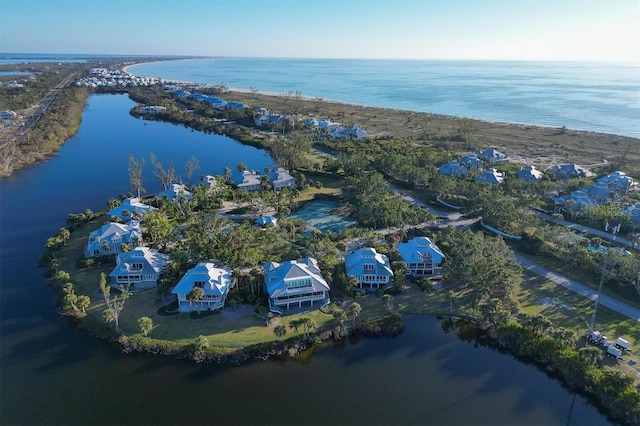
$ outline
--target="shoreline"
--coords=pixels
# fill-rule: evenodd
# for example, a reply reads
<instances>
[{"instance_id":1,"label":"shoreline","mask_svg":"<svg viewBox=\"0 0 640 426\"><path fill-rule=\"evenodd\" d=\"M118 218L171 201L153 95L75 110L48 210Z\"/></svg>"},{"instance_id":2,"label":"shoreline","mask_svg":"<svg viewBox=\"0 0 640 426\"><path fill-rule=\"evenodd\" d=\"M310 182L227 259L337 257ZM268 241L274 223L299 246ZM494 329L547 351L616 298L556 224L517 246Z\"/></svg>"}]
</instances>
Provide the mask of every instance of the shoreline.
<instances>
[{"instance_id":1,"label":"shoreline","mask_svg":"<svg viewBox=\"0 0 640 426\"><path fill-rule=\"evenodd\" d=\"M309 101L324 102L355 107L368 108L401 112L421 114L426 114L430 116L446 119L458 120L467 119L491 125L507 127L511 126L522 128L538 128L543 130L554 129L561 129L563 126L535 123L477 118L473 116L453 115L429 111L421 111L381 106L375 106L359 103L344 101L317 96L301 95L299 100ZM593 135L620 137L635 139L640 143L640 134L636 135L632 135L621 133L611 133L589 129L583 129L564 126L565 130L569 131ZM228 91L246 94L250 94L254 93L262 96L285 97L289 94L283 92L259 90L254 92L250 88L234 87L228 87ZM152 61L132 64L122 67L122 71L140 77L141 76L130 71L129 69L138 65L159 63L168 61ZM164 82L170 82L182 84L203 85L211 83L199 83L191 81L167 79L159 76L154 76ZM187 59L177 59L172 61L178 61Z\"/></svg>"}]
</instances>

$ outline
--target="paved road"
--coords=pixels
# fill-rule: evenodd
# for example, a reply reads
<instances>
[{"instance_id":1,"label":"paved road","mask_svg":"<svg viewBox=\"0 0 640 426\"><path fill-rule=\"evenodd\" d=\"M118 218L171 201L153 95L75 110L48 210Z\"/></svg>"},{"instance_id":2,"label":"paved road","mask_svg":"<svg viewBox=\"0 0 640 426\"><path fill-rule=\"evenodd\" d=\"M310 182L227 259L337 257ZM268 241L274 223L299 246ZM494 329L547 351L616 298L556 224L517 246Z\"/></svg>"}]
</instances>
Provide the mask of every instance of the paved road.
<instances>
[{"instance_id":1,"label":"paved road","mask_svg":"<svg viewBox=\"0 0 640 426\"><path fill-rule=\"evenodd\" d=\"M479 218L466 218L461 213L442 210L437 209L425 203L402 190L403 189L390 183L387 183L387 187L392 191L399 195L406 202L414 206L422 207L442 219L435 227L444 228L451 226L458 228L466 228L479 221Z\"/></svg>"},{"instance_id":2,"label":"paved road","mask_svg":"<svg viewBox=\"0 0 640 426\"><path fill-rule=\"evenodd\" d=\"M515 254L514 261L524 268L572 291L591 300L595 301L598 296L596 291L576 281L572 280L538 264L522 256ZM423 207L440 217L445 219L437 226L442 227L450 226L467 227L479 219L467 219L457 212L449 212L436 209L415 198L405 193L398 187L388 183L389 188L398 194L406 201L410 204ZM599 298L599 304L603 305L621 314L636 320L640 322L640 309L636 308L609 296L601 294ZM577 225L569 222L561 221L560 224L574 229L582 230L585 232L594 231L594 235L599 235L598 231L581 225ZM547 216L548 220L552 220L551 216L537 212L538 217ZM629 241L619 237L616 241L624 243ZM602 232L606 237L610 237L609 234Z\"/></svg>"},{"instance_id":3,"label":"paved road","mask_svg":"<svg viewBox=\"0 0 640 426\"><path fill-rule=\"evenodd\" d=\"M554 220L551 216L545 213L536 210L532 210L533 214L541 219L561 225L571 229L577 230L583 232L600 237L604 240L608 240L613 241L619 244L624 245L631 248L635 248L633 244L628 240L620 236L616 235L615 236L608 232L603 231L592 228L582 225L562 220L558 221Z\"/></svg>"},{"instance_id":4,"label":"paved road","mask_svg":"<svg viewBox=\"0 0 640 426\"><path fill-rule=\"evenodd\" d=\"M515 254L515 261L524 268L551 281L564 287L582 296L594 301L598 298L597 291L594 290L578 282L565 277L522 256ZM601 294L599 298L599 304L607 307L621 314L636 320L640 322L640 309L631 306L609 296Z\"/></svg>"}]
</instances>

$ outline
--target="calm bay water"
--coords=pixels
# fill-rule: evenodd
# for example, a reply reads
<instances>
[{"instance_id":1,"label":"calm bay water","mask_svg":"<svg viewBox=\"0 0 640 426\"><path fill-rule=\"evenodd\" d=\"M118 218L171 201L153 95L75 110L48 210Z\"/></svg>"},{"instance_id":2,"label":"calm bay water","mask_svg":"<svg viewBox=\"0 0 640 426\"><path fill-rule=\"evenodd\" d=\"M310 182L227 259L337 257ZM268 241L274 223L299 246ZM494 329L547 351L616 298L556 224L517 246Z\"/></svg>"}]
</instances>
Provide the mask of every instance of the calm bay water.
<instances>
[{"instance_id":1,"label":"calm bay water","mask_svg":"<svg viewBox=\"0 0 640 426\"><path fill-rule=\"evenodd\" d=\"M607 424L607 420L581 397L575 397L539 370L444 330L439 320L430 317L408 316L406 331L395 339L367 339L320 346L312 356L297 360L258 362L240 366L195 365L189 362L141 355L123 355L116 349L75 328L55 313L53 295L36 263L45 240L65 224L67 213L105 208L105 200L127 190L127 153L147 158L152 151L164 162L174 161L178 167L193 154L199 157L203 173L221 173L223 167L245 162L250 168L262 169L272 162L263 152L220 136L199 134L178 126L137 120L127 114L133 103L125 96L91 96L78 134L54 158L0 181L0 387L0 423L4 425L45 424L158 424L176 425L217 424L491 424L572 425ZM144 185L150 193L159 189L147 165Z\"/></svg>"},{"instance_id":2,"label":"calm bay water","mask_svg":"<svg viewBox=\"0 0 640 426\"><path fill-rule=\"evenodd\" d=\"M539 124L640 137L640 64L486 61L382 60L304 59L225 58L196 59L139 64L130 68L133 74L209 84L225 83L228 87L253 88L263 91L283 93L300 91L304 95L372 106L476 118L494 121Z\"/></svg>"}]
</instances>

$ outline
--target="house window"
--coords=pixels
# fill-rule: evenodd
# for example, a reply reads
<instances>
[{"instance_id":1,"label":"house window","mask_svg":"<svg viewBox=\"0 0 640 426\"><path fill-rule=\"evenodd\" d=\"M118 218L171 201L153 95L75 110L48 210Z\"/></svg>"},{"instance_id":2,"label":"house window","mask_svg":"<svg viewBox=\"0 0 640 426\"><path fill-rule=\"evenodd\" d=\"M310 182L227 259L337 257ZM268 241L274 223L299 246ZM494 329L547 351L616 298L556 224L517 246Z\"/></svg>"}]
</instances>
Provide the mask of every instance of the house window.
<instances>
[{"instance_id":1,"label":"house window","mask_svg":"<svg viewBox=\"0 0 640 426\"><path fill-rule=\"evenodd\" d=\"M285 281L285 287L289 289L294 288L306 287L310 287L312 283L311 282L311 278L300 278L302 279L286 280Z\"/></svg>"},{"instance_id":2,"label":"house window","mask_svg":"<svg viewBox=\"0 0 640 426\"><path fill-rule=\"evenodd\" d=\"M194 283L194 287L202 288L203 289L205 285L205 282L203 281L195 281Z\"/></svg>"},{"instance_id":3,"label":"house window","mask_svg":"<svg viewBox=\"0 0 640 426\"><path fill-rule=\"evenodd\" d=\"M132 263L131 268L133 270L141 270L143 266L142 263Z\"/></svg>"},{"instance_id":4,"label":"house window","mask_svg":"<svg viewBox=\"0 0 640 426\"><path fill-rule=\"evenodd\" d=\"M363 264L363 271L374 271L375 267L375 265L373 264Z\"/></svg>"}]
</instances>

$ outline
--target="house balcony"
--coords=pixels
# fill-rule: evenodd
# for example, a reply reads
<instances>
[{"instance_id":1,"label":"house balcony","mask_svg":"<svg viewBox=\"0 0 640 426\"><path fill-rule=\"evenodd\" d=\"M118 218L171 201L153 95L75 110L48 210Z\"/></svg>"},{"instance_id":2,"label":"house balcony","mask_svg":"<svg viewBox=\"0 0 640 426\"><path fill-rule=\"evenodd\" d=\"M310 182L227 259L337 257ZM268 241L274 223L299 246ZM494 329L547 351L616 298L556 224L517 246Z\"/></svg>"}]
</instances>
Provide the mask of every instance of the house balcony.
<instances>
[{"instance_id":1,"label":"house balcony","mask_svg":"<svg viewBox=\"0 0 640 426\"><path fill-rule=\"evenodd\" d=\"M282 315L288 315L305 312L318 309L329 304L330 299L327 291L322 295L316 295L304 297L298 297L281 300L274 300L269 297L269 308L271 312L278 313Z\"/></svg>"}]
</instances>

